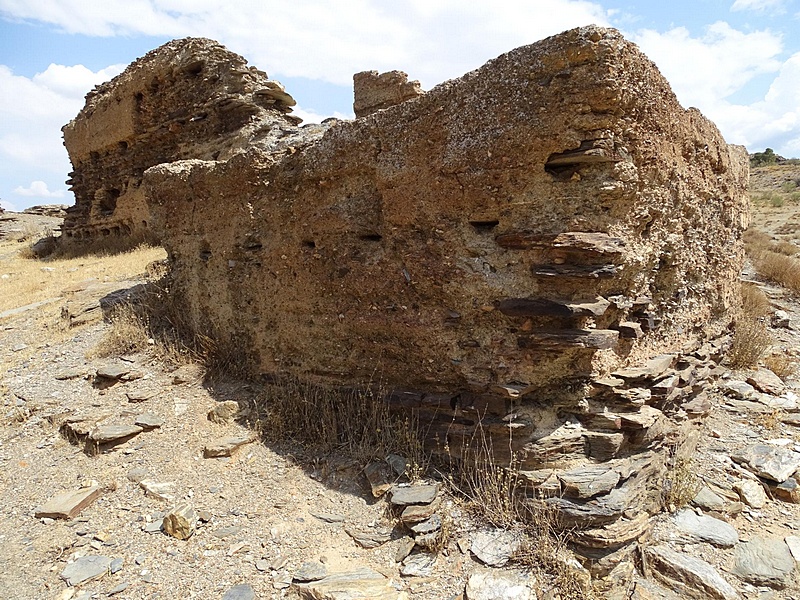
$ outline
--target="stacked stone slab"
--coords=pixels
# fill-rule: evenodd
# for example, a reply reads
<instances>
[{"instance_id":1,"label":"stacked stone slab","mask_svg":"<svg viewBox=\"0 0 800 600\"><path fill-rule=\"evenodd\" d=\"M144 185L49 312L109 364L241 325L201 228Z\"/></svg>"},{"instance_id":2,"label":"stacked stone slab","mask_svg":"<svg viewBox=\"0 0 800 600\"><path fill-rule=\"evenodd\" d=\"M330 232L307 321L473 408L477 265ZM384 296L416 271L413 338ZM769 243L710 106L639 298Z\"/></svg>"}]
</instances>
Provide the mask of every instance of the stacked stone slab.
<instances>
[{"instance_id":1,"label":"stacked stone slab","mask_svg":"<svg viewBox=\"0 0 800 600\"><path fill-rule=\"evenodd\" d=\"M242 146L210 160L163 161L144 172L142 187L153 222L170 256L172 289L188 323L262 375L293 377L329 386L355 386L380 381L398 410L415 411L432 441L458 455L476 436L488 435L497 462L516 466L533 499L557 506L565 526L581 529L572 539L596 572L608 572L646 528L649 516L661 507L665 467L677 452L690 451L695 425L711 406L702 389L723 351L725 335L738 302L738 280L743 258L741 235L747 224L748 157L744 149L727 145L715 126L694 109L684 110L652 62L614 30L587 26L505 53L485 66L406 101L380 107L353 121L333 123L310 134L283 120L281 131L295 143L251 135L239 136ZM229 149L228 133L218 143Z\"/></svg>"},{"instance_id":2,"label":"stacked stone slab","mask_svg":"<svg viewBox=\"0 0 800 600\"><path fill-rule=\"evenodd\" d=\"M267 74L248 65L242 57L207 39L188 38L168 43L134 62L119 76L99 86L87 95L85 108L63 129L65 143L74 169L68 182L77 202L69 209L63 225L64 243L87 241L110 236L138 239L153 238L149 211L140 187L144 171L151 166L181 159L225 159L241 149L250 137L274 141L286 136L285 127L294 127L301 120L289 114L295 102L279 83L268 79Z\"/></svg>"}]
</instances>

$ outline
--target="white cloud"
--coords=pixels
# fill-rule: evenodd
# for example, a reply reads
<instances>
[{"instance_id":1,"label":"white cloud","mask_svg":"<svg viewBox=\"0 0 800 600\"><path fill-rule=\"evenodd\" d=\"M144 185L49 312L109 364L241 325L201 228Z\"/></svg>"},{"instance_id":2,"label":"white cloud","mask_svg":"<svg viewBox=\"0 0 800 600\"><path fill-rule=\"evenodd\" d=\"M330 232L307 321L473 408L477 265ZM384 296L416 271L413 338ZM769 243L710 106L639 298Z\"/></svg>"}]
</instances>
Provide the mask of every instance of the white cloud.
<instances>
[{"instance_id":1,"label":"white cloud","mask_svg":"<svg viewBox=\"0 0 800 600\"><path fill-rule=\"evenodd\" d=\"M19 186L14 189L14 194L25 197L50 198L63 198L66 190L58 190L50 191L47 184L43 181L37 180L32 182L29 187L25 187Z\"/></svg>"},{"instance_id":2,"label":"white cloud","mask_svg":"<svg viewBox=\"0 0 800 600\"><path fill-rule=\"evenodd\" d=\"M780 63L777 58L782 50L782 41L780 37L767 31L742 32L721 21L708 26L703 37L692 37L686 28L678 27L663 33L652 30L644 30L634 33L631 37L656 64L668 80L683 104L697 107L703 110L741 89L757 75L779 71Z\"/></svg>"},{"instance_id":3,"label":"white cloud","mask_svg":"<svg viewBox=\"0 0 800 600\"><path fill-rule=\"evenodd\" d=\"M459 0L410 0L401 4L362 0L335 3L312 0L238 0L233 9L230 2L219 0L107 0L101 3L88 3L83 0L0 0L0 13L12 18L45 22L71 33L106 36L115 35L205 36L217 39L261 68L289 76L316 79L349 86L353 73L367 69L403 69L428 87L482 65L487 60L513 48L582 24L609 24L608 13L598 3L585 0L498 0L492 3L466 2Z\"/></svg>"},{"instance_id":4,"label":"white cloud","mask_svg":"<svg viewBox=\"0 0 800 600\"><path fill-rule=\"evenodd\" d=\"M18 212L18 210L16 206L12 203L8 201L1 199L0 200L0 207L7 211Z\"/></svg>"},{"instance_id":5,"label":"white cloud","mask_svg":"<svg viewBox=\"0 0 800 600\"><path fill-rule=\"evenodd\" d=\"M639 31L631 36L657 65L668 80L682 104L697 107L719 127L728 142L742 144L754 151L770 146L786 157L800 156L800 52L782 62L783 43L781 37L768 31L741 32L726 23L718 22L708 27L703 36L693 38L685 28L675 28L663 33L650 30ZM775 73L775 77L767 92L757 101L747 104L736 103L730 98L758 76Z\"/></svg>"},{"instance_id":6,"label":"white cloud","mask_svg":"<svg viewBox=\"0 0 800 600\"><path fill-rule=\"evenodd\" d=\"M123 69L118 65L94 72L82 65L68 66L51 64L46 70L31 77L15 75L7 66L0 65L0 179L5 193L11 193L23 198L69 198L65 191L53 187L61 184L72 169L62 142L61 127L77 115L84 104L84 96L95 85L111 77ZM35 179L32 185L25 184Z\"/></svg>"},{"instance_id":7,"label":"white cloud","mask_svg":"<svg viewBox=\"0 0 800 600\"><path fill-rule=\"evenodd\" d=\"M736 0L732 6L730 11L744 11L748 10L757 11L763 11L775 9L782 9L786 3L786 0Z\"/></svg>"},{"instance_id":8,"label":"white cloud","mask_svg":"<svg viewBox=\"0 0 800 600\"><path fill-rule=\"evenodd\" d=\"M332 114L321 114L312 110L304 110L300 105L293 107L292 114L303 119L303 124L320 123L325 119L329 118L346 119L353 119L355 114L345 114L334 110Z\"/></svg>"}]
</instances>

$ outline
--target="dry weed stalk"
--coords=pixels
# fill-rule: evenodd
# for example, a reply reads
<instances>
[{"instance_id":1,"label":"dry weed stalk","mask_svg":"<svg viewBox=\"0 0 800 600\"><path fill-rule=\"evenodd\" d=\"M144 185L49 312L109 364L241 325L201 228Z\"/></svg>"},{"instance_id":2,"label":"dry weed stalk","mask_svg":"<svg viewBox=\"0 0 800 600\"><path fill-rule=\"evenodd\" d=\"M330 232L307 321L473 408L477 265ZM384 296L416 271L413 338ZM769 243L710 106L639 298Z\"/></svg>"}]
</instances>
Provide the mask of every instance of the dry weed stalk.
<instances>
[{"instance_id":1,"label":"dry weed stalk","mask_svg":"<svg viewBox=\"0 0 800 600\"><path fill-rule=\"evenodd\" d=\"M756 285L745 283L741 286L742 296L742 308L735 322L735 330L731 346L728 353L729 365L734 369L755 367L773 342L764 320L770 305L765 295Z\"/></svg>"},{"instance_id":2,"label":"dry weed stalk","mask_svg":"<svg viewBox=\"0 0 800 600\"><path fill-rule=\"evenodd\" d=\"M413 478L422 476L427 469L428 455L424 448L418 422L415 417L394 415L390 410L387 392L381 387L366 386L352 389L332 389L286 377L266 386L259 402L268 422L268 435L276 441L291 440L318 454L340 453L364 465L393 453L404 457L409 465L409 475Z\"/></svg>"},{"instance_id":3,"label":"dry weed stalk","mask_svg":"<svg viewBox=\"0 0 800 600\"><path fill-rule=\"evenodd\" d=\"M674 457L672 466L667 473L664 482L664 506L669 512L673 512L687 505L697 494L700 488L700 482L694 472L693 462L690 458L682 457Z\"/></svg>"},{"instance_id":4,"label":"dry weed stalk","mask_svg":"<svg viewBox=\"0 0 800 600\"><path fill-rule=\"evenodd\" d=\"M552 578L560 597L565 600L590 600L595 597L589 574L578 564L566 545L568 534L559 526L558 509L540 499L526 498L525 485L517 474L517 460L512 452L508 465L500 465L496 461L491 439L486 433L480 420L471 437L462 443L460 453L456 460L451 454L449 473L444 479L449 482L452 494L465 500L465 507L476 521L490 524L497 528L516 532L520 538L520 546L513 557L514 562L524 565ZM509 451L511 439L509 429Z\"/></svg>"},{"instance_id":5,"label":"dry weed stalk","mask_svg":"<svg viewBox=\"0 0 800 600\"><path fill-rule=\"evenodd\" d=\"M797 370L797 360L794 358L785 354L771 354L764 359L764 366L775 373L780 379L785 379L795 374Z\"/></svg>"}]
</instances>

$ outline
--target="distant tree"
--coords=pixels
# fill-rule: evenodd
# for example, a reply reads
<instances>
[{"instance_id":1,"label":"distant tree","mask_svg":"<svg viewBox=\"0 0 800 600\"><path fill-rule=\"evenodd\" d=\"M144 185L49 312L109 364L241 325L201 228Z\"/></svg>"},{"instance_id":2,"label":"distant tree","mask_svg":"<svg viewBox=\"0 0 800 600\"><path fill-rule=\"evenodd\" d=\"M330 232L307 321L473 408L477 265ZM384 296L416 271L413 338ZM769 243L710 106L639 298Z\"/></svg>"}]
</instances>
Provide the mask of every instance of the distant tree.
<instances>
[{"instance_id":1,"label":"distant tree","mask_svg":"<svg viewBox=\"0 0 800 600\"><path fill-rule=\"evenodd\" d=\"M756 167L777 164L779 158L771 148L766 148L764 152L757 152L750 155L750 163L751 167Z\"/></svg>"}]
</instances>

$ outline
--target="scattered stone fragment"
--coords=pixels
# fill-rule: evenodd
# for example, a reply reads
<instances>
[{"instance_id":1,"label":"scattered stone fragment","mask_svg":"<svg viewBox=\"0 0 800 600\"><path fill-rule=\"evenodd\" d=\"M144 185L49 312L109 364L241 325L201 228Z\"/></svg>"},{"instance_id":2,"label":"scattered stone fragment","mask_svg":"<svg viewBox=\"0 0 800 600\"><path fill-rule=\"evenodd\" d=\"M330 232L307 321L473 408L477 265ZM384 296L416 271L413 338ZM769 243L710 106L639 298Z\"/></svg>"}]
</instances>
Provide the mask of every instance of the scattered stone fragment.
<instances>
[{"instance_id":1,"label":"scattered stone fragment","mask_svg":"<svg viewBox=\"0 0 800 600\"><path fill-rule=\"evenodd\" d=\"M128 588L129 584L126 582L122 582L107 592L108 596L112 596L122 592L126 590Z\"/></svg>"},{"instance_id":2,"label":"scattered stone fragment","mask_svg":"<svg viewBox=\"0 0 800 600\"><path fill-rule=\"evenodd\" d=\"M433 484L429 485L395 486L391 489L390 503L397 506L418 505L423 505L432 503L435 499L439 490L438 484Z\"/></svg>"},{"instance_id":3,"label":"scattered stone fragment","mask_svg":"<svg viewBox=\"0 0 800 600\"><path fill-rule=\"evenodd\" d=\"M408 556L402 561L401 574L406 576L426 577L432 575L438 556L434 553L419 552Z\"/></svg>"},{"instance_id":4,"label":"scattered stone fragment","mask_svg":"<svg viewBox=\"0 0 800 600\"><path fill-rule=\"evenodd\" d=\"M793 476L785 481L770 487L771 491L775 497L784 502L796 504L800 504L800 484Z\"/></svg>"},{"instance_id":5,"label":"scattered stone fragment","mask_svg":"<svg viewBox=\"0 0 800 600\"><path fill-rule=\"evenodd\" d=\"M22 343L18 343L11 347L12 352L19 352L24 350L28 348L27 344Z\"/></svg>"},{"instance_id":6,"label":"scattered stone fragment","mask_svg":"<svg viewBox=\"0 0 800 600\"><path fill-rule=\"evenodd\" d=\"M697 515L692 509L684 509L673 515L673 522L684 533L697 540L707 542L720 547L733 547L739 540L738 533L734 527L724 521L705 515Z\"/></svg>"},{"instance_id":7,"label":"scattered stone fragment","mask_svg":"<svg viewBox=\"0 0 800 600\"><path fill-rule=\"evenodd\" d=\"M269 561L268 561L264 559L259 559L255 561L255 565L256 569L262 572L264 572L270 570L270 566Z\"/></svg>"},{"instance_id":8,"label":"scattered stone fragment","mask_svg":"<svg viewBox=\"0 0 800 600\"><path fill-rule=\"evenodd\" d=\"M339 523L344 522L345 516L340 514L330 513L313 513L312 511L311 515L320 520L324 522L331 523Z\"/></svg>"},{"instance_id":9,"label":"scattered stone fragment","mask_svg":"<svg viewBox=\"0 0 800 600\"><path fill-rule=\"evenodd\" d=\"M778 483L784 482L796 471L800 468L800 453L781 447L770 446L762 444L756 444L740 450L732 455L733 460L745 466L757 475Z\"/></svg>"},{"instance_id":10,"label":"scattered stone fragment","mask_svg":"<svg viewBox=\"0 0 800 600\"><path fill-rule=\"evenodd\" d=\"M391 539L392 530L388 528L379 528L367 530L358 529L346 526L345 530L358 544L367 549L377 547L387 542Z\"/></svg>"},{"instance_id":11,"label":"scattered stone fragment","mask_svg":"<svg viewBox=\"0 0 800 600\"><path fill-rule=\"evenodd\" d=\"M223 527L213 532L214 536L220 539L224 539L224 538L238 535L242 530L242 528L237 526L229 526L227 527Z\"/></svg>"},{"instance_id":12,"label":"scattered stone fragment","mask_svg":"<svg viewBox=\"0 0 800 600\"><path fill-rule=\"evenodd\" d=\"M800 536L787 536L784 540L791 553L793 557L796 562L800 562Z\"/></svg>"},{"instance_id":13,"label":"scattered stone fragment","mask_svg":"<svg viewBox=\"0 0 800 600\"><path fill-rule=\"evenodd\" d=\"M735 380L731 380L725 382L720 385L720 388L725 395L742 400L757 400L759 395L753 386L743 381Z\"/></svg>"},{"instance_id":14,"label":"scattered stone fragment","mask_svg":"<svg viewBox=\"0 0 800 600\"><path fill-rule=\"evenodd\" d=\"M782 380L771 370L764 368L760 368L747 377L747 383L751 385L758 390L765 393L775 395L779 395L784 391L785 386Z\"/></svg>"},{"instance_id":15,"label":"scattered stone fragment","mask_svg":"<svg viewBox=\"0 0 800 600\"><path fill-rule=\"evenodd\" d=\"M250 584L240 584L229 588L223 596L221 600L255 600L256 596L255 591Z\"/></svg>"},{"instance_id":16,"label":"scattered stone fragment","mask_svg":"<svg viewBox=\"0 0 800 600\"><path fill-rule=\"evenodd\" d=\"M757 585L765 585L776 588L786 588L791 582L795 567L795 561L788 547L783 540L775 538L766 538L757 536L738 545L735 550L735 564L733 572L744 580Z\"/></svg>"},{"instance_id":17,"label":"scattered stone fragment","mask_svg":"<svg viewBox=\"0 0 800 600\"><path fill-rule=\"evenodd\" d=\"M128 471L126 475L128 480L134 483L139 483L143 480L151 476L150 472L144 468L133 468Z\"/></svg>"},{"instance_id":18,"label":"scattered stone fragment","mask_svg":"<svg viewBox=\"0 0 800 600\"><path fill-rule=\"evenodd\" d=\"M408 461L403 457L396 454L390 454L386 456L385 461L393 470L398 476L403 476L408 468Z\"/></svg>"},{"instance_id":19,"label":"scattered stone fragment","mask_svg":"<svg viewBox=\"0 0 800 600\"><path fill-rule=\"evenodd\" d=\"M665 546L649 546L646 551L651 563L651 572L669 586L679 591L686 597L701 600L709 598L717 600L740 600L741 596L710 564L702 560L675 551Z\"/></svg>"},{"instance_id":20,"label":"scattered stone fragment","mask_svg":"<svg viewBox=\"0 0 800 600\"><path fill-rule=\"evenodd\" d=\"M392 488L397 477L390 465L384 461L376 461L364 467L364 473L370 485L373 496L377 498L381 496Z\"/></svg>"},{"instance_id":21,"label":"scattered stone fragment","mask_svg":"<svg viewBox=\"0 0 800 600\"><path fill-rule=\"evenodd\" d=\"M403 561L411 552L414 548L416 544L415 540L412 538L407 536L402 538L398 541L397 547L394 556L394 560L399 563Z\"/></svg>"},{"instance_id":22,"label":"scattered stone fragment","mask_svg":"<svg viewBox=\"0 0 800 600\"><path fill-rule=\"evenodd\" d=\"M722 511L724 508L726 503L724 499L706 486L702 486L692 501L692 504L707 511Z\"/></svg>"},{"instance_id":23,"label":"scattered stone fragment","mask_svg":"<svg viewBox=\"0 0 800 600\"><path fill-rule=\"evenodd\" d=\"M162 527L165 533L180 540L187 540L194 534L196 529L197 515L193 508L187 503L182 503L173 508L163 519Z\"/></svg>"},{"instance_id":24,"label":"scattered stone fragment","mask_svg":"<svg viewBox=\"0 0 800 600\"><path fill-rule=\"evenodd\" d=\"M516 571L497 571L482 570L471 574L467 582L465 592L467 600L529 600L533 598L530 584L534 583L530 577Z\"/></svg>"},{"instance_id":25,"label":"scattered stone fragment","mask_svg":"<svg viewBox=\"0 0 800 600\"><path fill-rule=\"evenodd\" d=\"M144 479L139 482L139 486L144 490L146 494L162 500L171 501L175 499L174 490L175 486L175 482L159 482L148 479Z\"/></svg>"},{"instance_id":26,"label":"scattered stone fragment","mask_svg":"<svg viewBox=\"0 0 800 600\"><path fill-rule=\"evenodd\" d=\"M318 561L305 561L293 575L293 581L304 582L316 581L322 579L328 575L326 566Z\"/></svg>"},{"instance_id":27,"label":"scattered stone fragment","mask_svg":"<svg viewBox=\"0 0 800 600\"><path fill-rule=\"evenodd\" d=\"M62 572L61 577L65 580L68 585L73 586L98 578L108 573L113 559L106 556L90 555L76 559L74 562L68 564Z\"/></svg>"},{"instance_id":28,"label":"scattered stone fragment","mask_svg":"<svg viewBox=\"0 0 800 600\"><path fill-rule=\"evenodd\" d=\"M251 443L255 439L250 435L245 435L241 436L232 436L221 438L205 446L203 450L204 458L228 457L241 446Z\"/></svg>"},{"instance_id":29,"label":"scattered stone fragment","mask_svg":"<svg viewBox=\"0 0 800 600\"><path fill-rule=\"evenodd\" d=\"M137 403L144 402L154 397L158 394L158 390L140 387L126 390L126 396L131 403Z\"/></svg>"},{"instance_id":30,"label":"scattered stone fragment","mask_svg":"<svg viewBox=\"0 0 800 600\"><path fill-rule=\"evenodd\" d=\"M230 400L219 402L210 409L207 415L208 419L213 422L219 424L226 424L232 422L239 413L239 404L235 401Z\"/></svg>"},{"instance_id":31,"label":"scattered stone fragment","mask_svg":"<svg viewBox=\"0 0 800 600\"><path fill-rule=\"evenodd\" d=\"M512 532L500 530L478 531L473 538L470 548L471 552L482 562L490 566L497 567L505 566L513 555L518 549L520 545L520 541Z\"/></svg>"},{"instance_id":32,"label":"scattered stone fragment","mask_svg":"<svg viewBox=\"0 0 800 600\"><path fill-rule=\"evenodd\" d=\"M590 498L597 495L606 493L615 488L620 479L620 474L606 465L587 465L558 474L565 495L580 498Z\"/></svg>"},{"instance_id":33,"label":"scattered stone fragment","mask_svg":"<svg viewBox=\"0 0 800 600\"><path fill-rule=\"evenodd\" d=\"M657 356L647 361L644 366L620 369L611 374L615 377L635 381L656 379L667 371L670 367L675 357L672 355L667 354Z\"/></svg>"},{"instance_id":34,"label":"scattered stone fragment","mask_svg":"<svg viewBox=\"0 0 800 600\"><path fill-rule=\"evenodd\" d=\"M143 528L143 532L152 534L157 533L161 533L163 528L163 521L159 520L154 522L146 523Z\"/></svg>"},{"instance_id":35,"label":"scattered stone fragment","mask_svg":"<svg viewBox=\"0 0 800 600\"><path fill-rule=\"evenodd\" d=\"M787 328L787 329L791 327L791 321L789 316L787 312L782 310L776 310L773 314L771 318L771 323L772 327L777 328Z\"/></svg>"},{"instance_id":36,"label":"scattered stone fragment","mask_svg":"<svg viewBox=\"0 0 800 600\"><path fill-rule=\"evenodd\" d=\"M763 486L758 482L751 480L742 480L734 485L734 490L738 492L743 502L753 508L759 509L766 505L768 498Z\"/></svg>"},{"instance_id":37,"label":"scattered stone fragment","mask_svg":"<svg viewBox=\"0 0 800 600\"><path fill-rule=\"evenodd\" d=\"M143 431L142 427L135 425L101 425L92 430L88 437L97 444L104 444L112 442L117 442L135 436Z\"/></svg>"},{"instance_id":38,"label":"scattered stone fragment","mask_svg":"<svg viewBox=\"0 0 800 600\"><path fill-rule=\"evenodd\" d=\"M92 503L102 494L102 488L98 485L92 485L92 486L62 493L49 500L42 506L35 510L35 518L70 519L75 517L84 509Z\"/></svg>"},{"instance_id":39,"label":"scattered stone fragment","mask_svg":"<svg viewBox=\"0 0 800 600\"><path fill-rule=\"evenodd\" d=\"M119 380L126 375L130 373L132 369L131 366L123 363L117 363L111 364L104 365L97 369L96 372L97 377L109 380L115 381Z\"/></svg>"},{"instance_id":40,"label":"scattered stone fragment","mask_svg":"<svg viewBox=\"0 0 800 600\"><path fill-rule=\"evenodd\" d=\"M442 526L442 521L438 514L434 514L429 519L411 526L411 530L415 533L420 534L429 534L440 530Z\"/></svg>"},{"instance_id":41,"label":"scattered stone fragment","mask_svg":"<svg viewBox=\"0 0 800 600\"><path fill-rule=\"evenodd\" d=\"M149 430L161 427L165 422L165 419L151 413L144 413L136 417L134 424L144 430Z\"/></svg>"},{"instance_id":42,"label":"scattered stone fragment","mask_svg":"<svg viewBox=\"0 0 800 600\"><path fill-rule=\"evenodd\" d=\"M439 497L435 501L429 504L417 505L409 505L404 508L400 517L401 521L406 524L416 523L427 520L431 517L441 504Z\"/></svg>"},{"instance_id":43,"label":"scattered stone fragment","mask_svg":"<svg viewBox=\"0 0 800 600\"><path fill-rule=\"evenodd\" d=\"M113 560L110 565L109 569L111 574L115 574L123 569L124 562L124 558L120 557Z\"/></svg>"},{"instance_id":44,"label":"scattered stone fragment","mask_svg":"<svg viewBox=\"0 0 800 600\"><path fill-rule=\"evenodd\" d=\"M394 600L406 600L409 596L404 592L400 592L393 587L392 581L381 574L369 568L362 568L354 571L332 574L320 580L314 582L293 584L293 588L298 592L301 598L308 600L343 600L347 599Z\"/></svg>"},{"instance_id":45,"label":"scattered stone fragment","mask_svg":"<svg viewBox=\"0 0 800 600\"><path fill-rule=\"evenodd\" d=\"M56 380L64 381L67 380L77 379L84 376L86 373L85 369L77 368L69 368L58 372L55 377Z\"/></svg>"}]
</instances>

